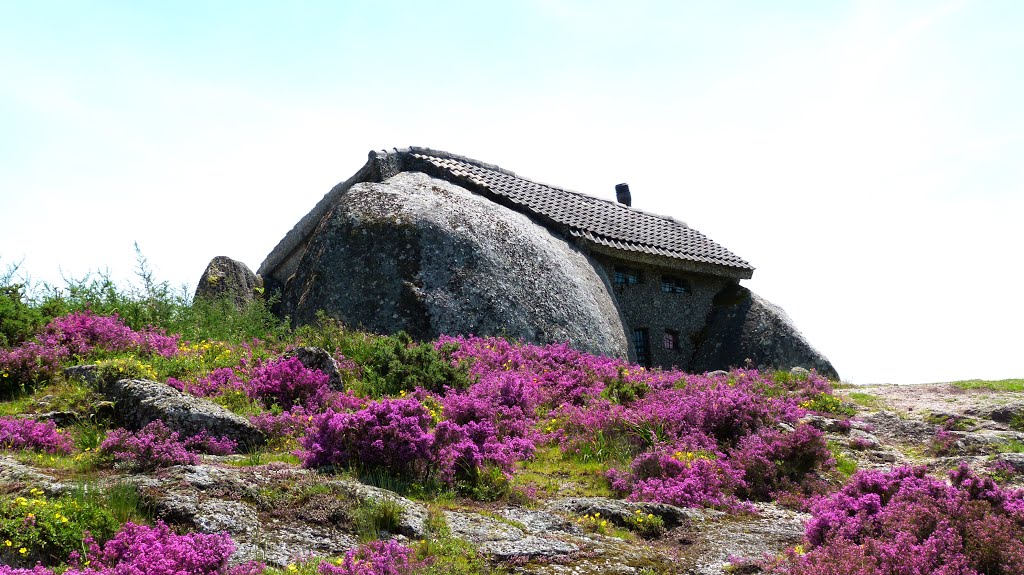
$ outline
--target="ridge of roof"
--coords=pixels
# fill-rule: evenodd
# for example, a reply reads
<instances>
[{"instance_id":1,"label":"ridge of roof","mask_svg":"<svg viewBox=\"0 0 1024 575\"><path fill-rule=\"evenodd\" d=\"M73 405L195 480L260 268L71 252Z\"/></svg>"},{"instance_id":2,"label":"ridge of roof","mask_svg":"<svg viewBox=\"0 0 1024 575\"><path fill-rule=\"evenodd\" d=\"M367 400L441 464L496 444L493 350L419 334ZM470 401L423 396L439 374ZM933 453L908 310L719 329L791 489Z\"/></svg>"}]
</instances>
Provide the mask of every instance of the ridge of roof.
<instances>
[{"instance_id":1,"label":"ridge of roof","mask_svg":"<svg viewBox=\"0 0 1024 575\"><path fill-rule=\"evenodd\" d=\"M631 206L627 206L616 201L528 178L513 171L494 164L491 164L465 156L441 150L417 146L411 146L403 148L393 148L392 151L383 150L379 153L387 154L419 154L428 155L439 158L460 161L484 169L493 171L538 185L562 192L576 195L586 199L603 202L621 209L625 209L652 217L658 218L679 224L689 228L686 222L667 215L650 212Z\"/></svg>"}]
</instances>

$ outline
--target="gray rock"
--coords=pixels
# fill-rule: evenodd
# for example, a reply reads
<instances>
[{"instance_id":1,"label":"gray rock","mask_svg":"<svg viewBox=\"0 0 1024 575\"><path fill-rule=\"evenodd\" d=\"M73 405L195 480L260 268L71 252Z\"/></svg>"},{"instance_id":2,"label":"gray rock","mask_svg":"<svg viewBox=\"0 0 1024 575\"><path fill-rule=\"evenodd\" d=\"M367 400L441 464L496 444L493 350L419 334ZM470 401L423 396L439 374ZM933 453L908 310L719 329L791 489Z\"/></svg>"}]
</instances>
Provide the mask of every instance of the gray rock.
<instances>
[{"instance_id":1,"label":"gray rock","mask_svg":"<svg viewBox=\"0 0 1024 575\"><path fill-rule=\"evenodd\" d=\"M805 423L822 431L834 433L842 432L849 429L850 425L844 429L839 420L818 415L810 414L800 419L799 423Z\"/></svg>"},{"instance_id":2,"label":"gray rock","mask_svg":"<svg viewBox=\"0 0 1024 575\"><path fill-rule=\"evenodd\" d=\"M243 308L258 296L263 287L262 279L254 273L243 263L224 256L217 256L211 260L198 283L195 295L196 300L204 299L209 300L229 299L239 308Z\"/></svg>"},{"instance_id":3,"label":"gray rock","mask_svg":"<svg viewBox=\"0 0 1024 575\"><path fill-rule=\"evenodd\" d=\"M343 384L337 361L323 348L307 346L294 348L285 352L284 357L296 357L306 368L319 370L329 376L329 386L334 390L343 390Z\"/></svg>"},{"instance_id":4,"label":"gray rock","mask_svg":"<svg viewBox=\"0 0 1024 575\"><path fill-rule=\"evenodd\" d=\"M565 556L580 549L577 545L558 539L527 534L522 529L495 519L474 513L466 513L447 511L444 514L450 533L455 537L473 543L482 552L500 560L519 560Z\"/></svg>"},{"instance_id":5,"label":"gray rock","mask_svg":"<svg viewBox=\"0 0 1024 575\"><path fill-rule=\"evenodd\" d=\"M985 415L987 418L1000 423L1010 423L1017 419L1024 417L1024 404L1016 402L995 407Z\"/></svg>"},{"instance_id":6,"label":"gray rock","mask_svg":"<svg viewBox=\"0 0 1024 575\"><path fill-rule=\"evenodd\" d=\"M851 429L849 433L849 439L848 444L852 449L865 450L877 450L881 445L877 437L870 433L859 429Z\"/></svg>"},{"instance_id":7,"label":"gray rock","mask_svg":"<svg viewBox=\"0 0 1024 575\"><path fill-rule=\"evenodd\" d=\"M99 387L101 384L99 369L98 365L87 364L85 365L78 365L65 368L63 372L66 379L81 381L93 387Z\"/></svg>"},{"instance_id":8,"label":"gray rock","mask_svg":"<svg viewBox=\"0 0 1024 575\"><path fill-rule=\"evenodd\" d=\"M353 480L337 479L326 483L359 502L387 500L396 501L402 508L402 513L397 527L399 534L414 539L423 539L426 535L426 523L428 516L428 511L424 506L390 491L361 483Z\"/></svg>"},{"instance_id":9,"label":"gray rock","mask_svg":"<svg viewBox=\"0 0 1024 575\"><path fill-rule=\"evenodd\" d=\"M208 465L170 467L155 474L130 476L127 480L136 485L156 517L169 523L186 526L190 530L208 533L228 532L236 543L236 549L230 560L232 564L253 560L261 560L272 566L283 567L297 558L312 556L340 555L358 543L354 536L343 532L329 523L305 521L297 516L264 518L260 516L252 501L259 500L262 490L282 485L294 486L298 482L315 480L315 475L304 470L291 468L275 469L270 467L241 469Z\"/></svg>"},{"instance_id":10,"label":"gray rock","mask_svg":"<svg viewBox=\"0 0 1024 575\"><path fill-rule=\"evenodd\" d=\"M998 461L1004 462L1012 466L1015 471L1019 473L1024 471L1024 453L1001 453L996 456Z\"/></svg>"},{"instance_id":11,"label":"gray rock","mask_svg":"<svg viewBox=\"0 0 1024 575\"><path fill-rule=\"evenodd\" d=\"M30 416L37 421L51 421L58 427L67 427L74 424L80 420L79 415L77 413L69 411L52 411L50 412L40 413Z\"/></svg>"},{"instance_id":12,"label":"gray rock","mask_svg":"<svg viewBox=\"0 0 1024 575\"><path fill-rule=\"evenodd\" d=\"M417 339L429 339L441 334L501 335L536 343L565 342L587 352L618 357L627 357L626 332L602 271L586 254L530 219L456 185L419 173L403 172L380 183L357 183L340 196L319 222L283 292L281 310L299 324L314 322L318 309L348 324L384 334L404 330Z\"/></svg>"},{"instance_id":13,"label":"gray rock","mask_svg":"<svg viewBox=\"0 0 1024 575\"><path fill-rule=\"evenodd\" d=\"M803 367L795 366L790 369L790 373L796 376L804 378L808 377L810 375L810 371Z\"/></svg>"},{"instance_id":14,"label":"gray rock","mask_svg":"<svg viewBox=\"0 0 1024 575\"><path fill-rule=\"evenodd\" d=\"M854 422L853 428L865 429L865 424L869 425L873 434L891 441L906 444L925 444L931 440L937 430L937 426L929 424L917 419L903 419L897 414L890 411L883 410L862 416L863 423Z\"/></svg>"},{"instance_id":15,"label":"gray rock","mask_svg":"<svg viewBox=\"0 0 1024 575\"><path fill-rule=\"evenodd\" d=\"M760 369L789 369L795 366L814 369L821 375L832 380L838 380L839 376L831 363L806 340L783 310L742 286L735 284L729 286L715 298L715 303L694 358L693 372L701 372L726 366L744 367L749 362Z\"/></svg>"},{"instance_id":16,"label":"gray rock","mask_svg":"<svg viewBox=\"0 0 1024 575\"><path fill-rule=\"evenodd\" d=\"M3 493L26 492L33 488L41 489L48 495L53 496L60 495L69 491L69 487L59 481L54 477L31 468L6 455L0 454L0 484L3 488Z\"/></svg>"},{"instance_id":17,"label":"gray rock","mask_svg":"<svg viewBox=\"0 0 1024 575\"><path fill-rule=\"evenodd\" d=\"M184 393L163 383L153 381L122 379L105 386L103 392L116 405L115 416L120 424L130 429L140 429L154 420L161 420L169 427L187 437L195 435L205 431L214 436L228 437L244 448L262 445L266 440L265 436L246 419L208 400Z\"/></svg>"}]
</instances>

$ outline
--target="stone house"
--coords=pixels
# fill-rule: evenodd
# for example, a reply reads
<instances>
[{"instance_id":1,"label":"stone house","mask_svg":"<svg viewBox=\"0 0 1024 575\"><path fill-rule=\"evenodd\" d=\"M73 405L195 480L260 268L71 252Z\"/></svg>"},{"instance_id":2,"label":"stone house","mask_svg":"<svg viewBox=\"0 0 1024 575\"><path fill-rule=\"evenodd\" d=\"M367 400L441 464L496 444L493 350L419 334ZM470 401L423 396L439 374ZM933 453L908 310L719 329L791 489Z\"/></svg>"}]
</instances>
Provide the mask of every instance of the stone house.
<instances>
[{"instance_id":1,"label":"stone house","mask_svg":"<svg viewBox=\"0 0 1024 575\"><path fill-rule=\"evenodd\" d=\"M735 314L715 318L724 306L735 306L737 299L750 298L738 280L752 278L753 266L682 221L632 208L627 184L615 186L616 202L529 180L503 168L441 151L415 147L370 153L368 162L351 178L335 187L289 232L264 261L258 272L269 289L284 289L286 302L300 299L296 292L308 293L312 288L297 286L302 266L312 266L312 252L322 253L324 246L313 249L311 242L324 230L325 222L356 186L392 182L401 174L419 173L435 182L451 184L496 205L522 215L562 239L586 258L610 295L620 322L613 328L621 333L629 359L645 366L678 367L685 369L729 367L705 358L713 356L737 365L742 362L741 354L758 355L745 348L723 356L720 350L701 350L709 336L719 333L710 323L734 322L738 329L750 329L746 310L738 319ZM814 368L813 362L784 358L755 359L778 368L797 362ZM404 286L422 299L418 263ZM338 312L347 322L372 324L357 312ZM556 335L528 335L524 339L557 339ZM396 304L395 319L401 315L400 304ZM377 330L391 330L388 325L378 325ZM358 234L348 227L347 238ZM378 286L377 278L366 285ZM348 305L366 308L366 303ZM294 302L289 312L297 313Z\"/></svg>"}]
</instances>

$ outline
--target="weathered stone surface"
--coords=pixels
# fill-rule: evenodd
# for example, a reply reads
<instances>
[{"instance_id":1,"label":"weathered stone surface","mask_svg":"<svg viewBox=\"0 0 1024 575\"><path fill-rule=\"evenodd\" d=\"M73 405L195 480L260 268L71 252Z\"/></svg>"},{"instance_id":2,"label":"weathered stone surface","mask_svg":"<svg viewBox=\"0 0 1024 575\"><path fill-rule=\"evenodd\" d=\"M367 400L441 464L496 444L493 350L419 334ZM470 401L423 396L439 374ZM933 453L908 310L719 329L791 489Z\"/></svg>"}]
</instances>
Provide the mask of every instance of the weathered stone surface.
<instances>
[{"instance_id":1,"label":"weathered stone surface","mask_svg":"<svg viewBox=\"0 0 1024 575\"><path fill-rule=\"evenodd\" d=\"M78 365L65 368L63 372L66 379L71 380L76 380L81 381L91 386L98 387L101 383L99 368L96 364L85 364L83 365Z\"/></svg>"},{"instance_id":2,"label":"weathered stone surface","mask_svg":"<svg viewBox=\"0 0 1024 575\"><path fill-rule=\"evenodd\" d=\"M49 495L59 495L69 490L68 486L60 482L54 477L31 468L6 455L0 454L0 485L5 493L27 491L33 488L40 488Z\"/></svg>"},{"instance_id":3,"label":"weathered stone surface","mask_svg":"<svg viewBox=\"0 0 1024 575\"><path fill-rule=\"evenodd\" d=\"M399 504L403 509L397 525L398 534L414 539L423 539L426 535L426 523L428 516L428 511L424 506L390 491L351 480L338 479L329 482L328 485L334 486L342 493L359 502L391 500Z\"/></svg>"},{"instance_id":4,"label":"weathered stone surface","mask_svg":"<svg viewBox=\"0 0 1024 575\"><path fill-rule=\"evenodd\" d=\"M677 540L685 547L677 565L681 568L676 572L697 575L720 575L731 557L760 559L768 555L776 555L802 541L804 536L804 526L810 515L781 508L773 504L757 504L757 514L748 516L721 516L718 511L702 510L695 513L685 532L678 535Z\"/></svg>"},{"instance_id":5,"label":"weathered stone surface","mask_svg":"<svg viewBox=\"0 0 1024 575\"><path fill-rule=\"evenodd\" d=\"M840 378L831 363L806 340L782 309L740 285L731 285L718 295L694 358L693 371L699 372L731 366L742 367L750 360L757 368L788 369L797 366L816 370L819 374L836 381Z\"/></svg>"},{"instance_id":6,"label":"weathered stone surface","mask_svg":"<svg viewBox=\"0 0 1024 575\"><path fill-rule=\"evenodd\" d=\"M263 285L262 279L254 273L243 263L224 256L217 256L211 260L198 283L195 295L195 299L217 300L223 298L231 299L237 307L241 308L253 301L257 294L258 289L262 289Z\"/></svg>"},{"instance_id":7,"label":"weathered stone surface","mask_svg":"<svg viewBox=\"0 0 1024 575\"><path fill-rule=\"evenodd\" d=\"M352 326L390 334L403 329L417 339L429 339L441 334L499 335L538 343L565 342L588 352L619 357L627 355L626 332L607 286L609 281L587 255L522 214L507 209L465 189L421 173L401 173L381 183L358 183L345 192L320 222L282 296L282 311L299 323L311 323L320 309Z\"/></svg>"},{"instance_id":8,"label":"weathered stone surface","mask_svg":"<svg viewBox=\"0 0 1024 575\"><path fill-rule=\"evenodd\" d=\"M553 537L544 537L526 533L520 528L480 514L446 511L444 515L449 529L453 536L467 541L477 546L480 551L500 560L521 560L541 558L549 559L555 557L568 555L579 550L579 546Z\"/></svg>"},{"instance_id":9,"label":"weathered stone surface","mask_svg":"<svg viewBox=\"0 0 1024 575\"><path fill-rule=\"evenodd\" d=\"M116 404L115 416L120 424L130 429L140 429L154 420L160 419L169 427L185 436L192 436L204 431L214 436L228 437L243 447L259 446L266 442L264 435L247 420L208 400L184 393L164 383L146 380L122 379L104 386L104 394Z\"/></svg>"},{"instance_id":10,"label":"weathered stone surface","mask_svg":"<svg viewBox=\"0 0 1024 575\"><path fill-rule=\"evenodd\" d=\"M329 376L329 386L335 390L343 390L343 385L338 365L334 358L325 350L319 347L305 346L291 349L284 354L285 357L296 357L306 368L319 370Z\"/></svg>"},{"instance_id":11,"label":"weathered stone surface","mask_svg":"<svg viewBox=\"0 0 1024 575\"><path fill-rule=\"evenodd\" d=\"M284 516L261 517L256 504L264 492L310 480L312 475L304 470L289 468L277 469L269 467L246 469L219 467L211 465L174 466L150 475L133 476L129 479L141 490L147 503L158 518L173 524L186 526L191 530L207 533L227 532L235 542L236 549L230 560L233 564L259 559L279 569L301 557L339 555L359 543L354 536L325 521L304 521L298 512Z\"/></svg>"}]
</instances>

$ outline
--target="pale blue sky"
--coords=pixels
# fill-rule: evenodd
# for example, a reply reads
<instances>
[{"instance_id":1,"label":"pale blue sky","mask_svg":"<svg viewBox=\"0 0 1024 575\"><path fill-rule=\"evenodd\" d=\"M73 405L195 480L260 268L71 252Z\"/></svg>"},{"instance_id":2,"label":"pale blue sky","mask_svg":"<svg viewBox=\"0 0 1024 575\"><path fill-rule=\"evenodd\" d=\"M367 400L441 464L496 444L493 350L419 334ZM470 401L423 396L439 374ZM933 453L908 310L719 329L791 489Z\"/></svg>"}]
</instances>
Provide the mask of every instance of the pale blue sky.
<instances>
[{"instance_id":1,"label":"pale blue sky","mask_svg":"<svg viewBox=\"0 0 1024 575\"><path fill-rule=\"evenodd\" d=\"M576 0L503 2L0 2L0 265L24 259L23 270L39 281L109 267L116 277L130 278L136 240L162 279L193 285L212 256L229 255L256 268L284 233L335 184L353 174L370 150L421 144L499 164L529 178L611 198L614 184L629 181L637 207L683 219L758 267L748 286L783 307L847 380L861 383L1021 377L1023 308L1016 300L1022 284L1020 215L1024 212L1024 4L1016 1L892 2L590 2Z\"/></svg>"}]
</instances>

